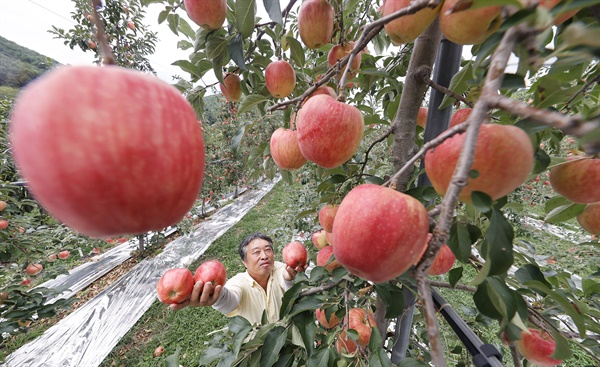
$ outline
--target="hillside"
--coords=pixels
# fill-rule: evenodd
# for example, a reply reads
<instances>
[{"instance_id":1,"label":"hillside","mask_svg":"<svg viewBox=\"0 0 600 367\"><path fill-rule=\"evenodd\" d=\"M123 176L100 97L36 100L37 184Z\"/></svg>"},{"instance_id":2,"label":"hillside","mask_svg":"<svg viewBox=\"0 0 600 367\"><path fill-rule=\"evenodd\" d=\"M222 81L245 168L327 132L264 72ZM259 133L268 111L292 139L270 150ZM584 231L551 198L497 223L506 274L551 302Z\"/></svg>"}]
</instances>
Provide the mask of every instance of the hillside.
<instances>
[{"instance_id":1,"label":"hillside","mask_svg":"<svg viewBox=\"0 0 600 367\"><path fill-rule=\"evenodd\" d=\"M26 85L32 80L47 70L58 64L57 61L15 43L0 36L0 99L9 98L13 98L21 87Z\"/></svg>"}]
</instances>

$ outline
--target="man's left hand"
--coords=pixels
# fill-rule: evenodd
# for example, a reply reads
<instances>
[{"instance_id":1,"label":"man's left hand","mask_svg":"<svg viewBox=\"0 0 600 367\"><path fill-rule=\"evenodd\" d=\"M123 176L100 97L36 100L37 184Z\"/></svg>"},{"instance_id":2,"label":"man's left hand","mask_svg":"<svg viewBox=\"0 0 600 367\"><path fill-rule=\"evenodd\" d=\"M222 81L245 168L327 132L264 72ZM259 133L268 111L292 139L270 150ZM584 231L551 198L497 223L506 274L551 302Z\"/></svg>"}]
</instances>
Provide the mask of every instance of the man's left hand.
<instances>
[{"instance_id":1,"label":"man's left hand","mask_svg":"<svg viewBox=\"0 0 600 367\"><path fill-rule=\"evenodd\" d=\"M303 272L307 269L308 265L308 264L303 265L305 266L298 266L295 268L290 267L292 266L286 266L284 276L284 280L289 281L294 280L298 272Z\"/></svg>"}]
</instances>

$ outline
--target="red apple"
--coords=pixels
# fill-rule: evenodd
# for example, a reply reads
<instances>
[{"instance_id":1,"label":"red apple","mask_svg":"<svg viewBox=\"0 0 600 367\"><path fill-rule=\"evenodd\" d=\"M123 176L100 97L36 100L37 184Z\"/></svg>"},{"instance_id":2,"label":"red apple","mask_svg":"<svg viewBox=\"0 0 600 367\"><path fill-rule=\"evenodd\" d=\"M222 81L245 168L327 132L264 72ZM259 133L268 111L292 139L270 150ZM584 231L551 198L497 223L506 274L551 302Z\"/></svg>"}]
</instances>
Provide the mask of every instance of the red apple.
<instances>
[{"instance_id":1,"label":"red apple","mask_svg":"<svg viewBox=\"0 0 600 367\"><path fill-rule=\"evenodd\" d=\"M270 150L272 158L280 169L293 170L301 168L305 164L307 160L303 157L298 144L297 131L283 128L279 128L273 132L270 141Z\"/></svg>"},{"instance_id":2,"label":"red apple","mask_svg":"<svg viewBox=\"0 0 600 367\"><path fill-rule=\"evenodd\" d=\"M351 329L356 330L358 334L358 339L355 341L349 338L345 330L341 332L336 343L336 348L340 354L353 354L357 349L357 344L365 348L369 343L372 332L372 328L377 326L376 325L374 318L370 312L368 314L364 309L358 308L352 308L344 319L348 324L348 328Z\"/></svg>"},{"instance_id":3,"label":"red apple","mask_svg":"<svg viewBox=\"0 0 600 367\"><path fill-rule=\"evenodd\" d=\"M332 232L325 232L327 243L332 246L333 246L334 242L334 237Z\"/></svg>"},{"instance_id":4,"label":"red apple","mask_svg":"<svg viewBox=\"0 0 600 367\"><path fill-rule=\"evenodd\" d=\"M321 249L328 245L328 242L326 236L326 232L324 229L313 233L311 237L313 244L319 249Z\"/></svg>"},{"instance_id":5,"label":"red apple","mask_svg":"<svg viewBox=\"0 0 600 367\"><path fill-rule=\"evenodd\" d=\"M420 126L423 128L425 128L427 123L428 112L428 108L426 107L420 107L419 111L418 112L416 123L416 125Z\"/></svg>"},{"instance_id":6,"label":"red apple","mask_svg":"<svg viewBox=\"0 0 600 367\"><path fill-rule=\"evenodd\" d=\"M429 222L427 211L419 201L412 197L392 189L371 184L363 184L352 189L342 201L336 215L333 228L334 244L333 248L336 259L351 273L365 279L378 283L393 279L402 274L415 262L421 253L428 234Z\"/></svg>"},{"instance_id":7,"label":"red apple","mask_svg":"<svg viewBox=\"0 0 600 367\"><path fill-rule=\"evenodd\" d=\"M587 205L581 213L577 216L577 220L581 227L585 230L591 234L600 235L600 202L596 202Z\"/></svg>"},{"instance_id":8,"label":"red apple","mask_svg":"<svg viewBox=\"0 0 600 367\"><path fill-rule=\"evenodd\" d=\"M14 159L30 190L40 204L58 219L77 231L88 236L104 238L121 234L136 234L160 230L178 222L192 207L200 190L204 173L204 145L201 127L191 106L178 90L154 76L115 66L67 66L52 70L28 85L17 98L11 117L10 132Z\"/></svg>"},{"instance_id":9,"label":"red apple","mask_svg":"<svg viewBox=\"0 0 600 367\"><path fill-rule=\"evenodd\" d=\"M337 317L335 313L330 314L329 321L326 316L326 311L321 309L318 309L314 312L316 313L316 317L318 321L324 328L329 329L330 329L338 325L340 321Z\"/></svg>"},{"instance_id":10,"label":"red apple","mask_svg":"<svg viewBox=\"0 0 600 367\"><path fill-rule=\"evenodd\" d=\"M334 18L334 10L327 0L304 0L301 5L298 14L298 29L302 41L308 49L317 49L330 42L333 34Z\"/></svg>"},{"instance_id":11,"label":"red apple","mask_svg":"<svg viewBox=\"0 0 600 367\"><path fill-rule=\"evenodd\" d=\"M35 264L29 264L26 268L26 273L30 275L36 275L40 273L43 269L43 267L41 264L37 263Z\"/></svg>"},{"instance_id":12,"label":"red apple","mask_svg":"<svg viewBox=\"0 0 600 367\"><path fill-rule=\"evenodd\" d=\"M317 88L302 102L302 106L312 97L316 96L317 95L323 94L331 96L333 98L337 98L337 94L333 88L328 86L322 85Z\"/></svg>"},{"instance_id":13,"label":"red apple","mask_svg":"<svg viewBox=\"0 0 600 367\"><path fill-rule=\"evenodd\" d=\"M326 267L324 268L329 272L331 272L335 269L341 266L341 265L335 258L329 263L334 252L333 247L334 246L328 245L318 251L316 261L318 266Z\"/></svg>"},{"instance_id":14,"label":"red apple","mask_svg":"<svg viewBox=\"0 0 600 367\"><path fill-rule=\"evenodd\" d=\"M459 0L445 0L439 18L440 29L446 38L454 43L466 45L478 44L484 41L492 34L497 31L502 23L502 7L498 6L486 6L473 9L454 9Z\"/></svg>"},{"instance_id":15,"label":"red apple","mask_svg":"<svg viewBox=\"0 0 600 367\"><path fill-rule=\"evenodd\" d=\"M31 280L27 278L24 278L20 283L20 285L29 286L31 284Z\"/></svg>"},{"instance_id":16,"label":"red apple","mask_svg":"<svg viewBox=\"0 0 600 367\"><path fill-rule=\"evenodd\" d=\"M470 175L467 185L462 190L458 199L464 202L471 202L471 192L480 191L485 193L495 200L507 195L523 183L533 168L534 160L533 146L529 137L521 128L510 125L486 124L481 126L477 142L471 172L476 171L477 175ZM453 136L434 149L427 152L425 159L425 168L435 190L443 196L448 188L462 149L466 133L461 133Z\"/></svg>"},{"instance_id":17,"label":"red apple","mask_svg":"<svg viewBox=\"0 0 600 367\"><path fill-rule=\"evenodd\" d=\"M335 216L340 205L331 204L327 204L319 211L318 215L319 221L321 225L326 232L332 232L333 228L333 224Z\"/></svg>"},{"instance_id":18,"label":"red apple","mask_svg":"<svg viewBox=\"0 0 600 367\"><path fill-rule=\"evenodd\" d=\"M88 46L89 49L96 49L97 47L96 43L93 41L89 41Z\"/></svg>"},{"instance_id":19,"label":"red apple","mask_svg":"<svg viewBox=\"0 0 600 367\"><path fill-rule=\"evenodd\" d=\"M555 19L553 24L555 25L559 25L563 23L565 21L574 16L579 10L574 10L572 11L566 12L558 15ZM539 6L545 7L549 10L553 9L553 8L561 2L561 0L540 0L539 2Z\"/></svg>"},{"instance_id":20,"label":"red apple","mask_svg":"<svg viewBox=\"0 0 600 367\"><path fill-rule=\"evenodd\" d=\"M59 252L58 257L60 259L65 259L69 258L70 254L70 251L66 250L64 250Z\"/></svg>"},{"instance_id":21,"label":"red apple","mask_svg":"<svg viewBox=\"0 0 600 367\"><path fill-rule=\"evenodd\" d=\"M226 18L227 8L227 4L226 0L184 0L186 11L190 19L204 29L209 30L215 30L221 28Z\"/></svg>"},{"instance_id":22,"label":"red apple","mask_svg":"<svg viewBox=\"0 0 600 367\"><path fill-rule=\"evenodd\" d=\"M47 256L47 261L49 262L53 262L57 259L57 255L55 254L51 254Z\"/></svg>"},{"instance_id":23,"label":"red apple","mask_svg":"<svg viewBox=\"0 0 600 367\"><path fill-rule=\"evenodd\" d=\"M338 44L331 48L328 54L328 58L327 59L329 67L333 67L339 60L352 53L356 43L351 41L344 44ZM362 57L362 52L358 52L353 59L351 66L351 71L356 71L360 68ZM346 68L347 64L340 72L341 74Z\"/></svg>"},{"instance_id":24,"label":"red apple","mask_svg":"<svg viewBox=\"0 0 600 367\"><path fill-rule=\"evenodd\" d=\"M473 109L469 108L463 108L458 110L452 115L452 116L450 120L449 127L450 128L463 122L467 120L467 119L470 115Z\"/></svg>"},{"instance_id":25,"label":"red apple","mask_svg":"<svg viewBox=\"0 0 600 367\"><path fill-rule=\"evenodd\" d=\"M201 281L204 283L211 282L214 287L218 285L224 286L227 280L227 276L226 269L222 263L216 260L211 260L203 263L197 268L194 274L193 279L194 283Z\"/></svg>"},{"instance_id":26,"label":"red apple","mask_svg":"<svg viewBox=\"0 0 600 367\"><path fill-rule=\"evenodd\" d=\"M592 203L600 201L600 166L600 158L595 158L569 157L566 162L554 167L550 171L550 183L555 191L569 200L576 203Z\"/></svg>"},{"instance_id":27,"label":"red apple","mask_svg":"<svg viewBox=\"0 0 600 367\"><path fill-rule=\"evenodd\" d=\"M160 301L167 304L176 304L181 303L190 297L194 286L194 279L190 270L186 268L175 268L169 270L163 274L157 284L157 293Z\"/></svg>"},{"instance_id":28,"label":"red apple","mask_svg":"<svg viewBox=\"0 0 600 367\"><path fill-rule=\"evenodd\" d=\"M299 146L303 156L309 160L324 168L330 169L340 166L351 158L358 148L362 139L364 130L364 122L362 114L356 107L340 102L328 95L318 95L309 99L302 109L297 119L297 126Z\"/></svg>"},{"instance_id":29,"label":"red apple","mask_svg":"<svg viewBox=\"0 0 600 367\"><path fill-rule=\"evenodd\" d=\"M101 249L99 247L95 247L92 249L92 253L95 254L99 254L101 253Z\"/></svg>"},{"instance_id":30,"label":"red apple","mask_svg":"<svg viewBox=\"0 0 600 367\"><path fill-rule=\"evenodd\" d=\"M384 28L394 45L398 45L411 42L417 38L434 20L437 16L441 8L441 4L434 9L427 7L418 11L414 14L403 16L385 24ZM407 7L411 4L412 0L386 0L382 7L382 15L386 16L399 10Z\"/></svg>"},{"instance_id":31,"label":"red apple","mask_svg":"<svg viewBox=\"0 0 600 367\"><path fill-rule=\"evenodd\" d=\"M430 267L428 271L428 275L439 275L447 273L451 269L455 263L456 259L455 255L447 244L443 244L435 257L433 262Z\"/></svg>"},{"instance_id":32,"label":"red apple","mask_svg":"<svg viewBox=\"0 0 600 367\"><path fill-rule=\"evenodd\" d=\"M156 348L153 353L154 357L158 357L165 353L165 351L164 347L160 346Z\"/></svg>"},{"instance_id":33,"label":"red apple","mask_svg":"<svg viewBox=\"0 0 600 367\"><path fill-rule=\"evenodd\" d=\"M8 227L9 223L7 220L2 219L1 221L0 219L0 229L4 229Z\"/></svg>"},{"instance_id":34,"label":"red apple","mask_svg":"<svg viewBox=\"0 0 600 367\"><path fill-rule=\"evenodd\" d=\"M0 211L2 211L7 207L7 203L5 201L1 201L0 199Z\"/></svg>"},{"instance_id":35,"label":"red apple","mask_svg":"<svg viewBox=\"0 0 600 367\"><path fill-rule=\"evenodd\" d=\"M136 28L134 23L132 21L128 21L127 23L127 27L131 29L131 30L135 30L135 28Z\"/></svg>"},{"instance_id":36,"label":"red apple","mask_svg":"<svg viewBox=\"0 0 600 367\"><path fill-rule=\"evenodd\" d=\"M240 100L242 94L240 77L236 74L232 73L228 73L224 75L224 80L225 84L220 83L220 89L223 95L228 102L236 102Z\"/></svg>"},{"instance_id":37,"label":"red apple","mask_svg":"<svg viewBox=\"0 0 600 367\"><path fill-rule=\"evenodd\" d=\"M307 251L303 244L297 241L293 241L286 245L282 251L282 257L284 262L289 266L293 268L300 266L302 267L306 265L308 256Z\"/></svg>"},{"instance_id":38,"label":"red apple","mask_svg":"<svg viewBox=\"0 0 600 367\"><path fill-rule=\"evenodd\" d=\"M522 331L521 335L521 339L516 342L517 348L521 355L530 362L538 366L555 366L563 362L549 357L555 352L556 343L548 333L530 328L528 331Z\"/></svg>"},{"instance_id":39,"label":"red apple","mask_svg":"<svg viewBox=\"0 0 600 367\"><path fill-rule=\"evenodd\" d=\"M346 355L353 355L357 351L358 347L355 341L348 337L345 329L339 335L336 341L336 349L339 354Z\"/></svg>"},{"instance_id":40,"label":"red apple","mask_svg":"<svg viewBox=\"0 0 600 367\"><path fill-rule=\"evenodd\" d=\"M280 60L269 63L265 70L265 81L267 88L271 95L277 98L282 98L286 97L292 93L296 84L296 77L295 72L291 65L286 60Z\"/></svg>"}]
</instances>

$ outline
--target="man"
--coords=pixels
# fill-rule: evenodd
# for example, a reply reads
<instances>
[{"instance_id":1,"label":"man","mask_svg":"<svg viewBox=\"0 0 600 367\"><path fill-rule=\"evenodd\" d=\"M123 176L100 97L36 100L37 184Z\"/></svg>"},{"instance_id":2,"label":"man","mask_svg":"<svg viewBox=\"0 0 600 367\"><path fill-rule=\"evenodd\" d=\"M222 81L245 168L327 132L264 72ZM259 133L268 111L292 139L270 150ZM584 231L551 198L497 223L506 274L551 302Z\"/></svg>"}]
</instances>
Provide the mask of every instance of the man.
<instances>
[{"instance_id":1,"label":"man","mask_svg":"<svg viewBox=\"0 0 600 367\"><path fill-rule=\"evenodd\" d=\"M190 299L180 304L170 306L173 310L177 310L187 306L210 306L230 317L239 315L245 318L251 323L261 323L262 314L266 309L267 319L269 323L278 321L283 295L293 284L293 280L298 272L306 270L306 266L294 268L287 266L283 263L274 261L274 251L272 239L261 233L255 233L248 236L240 243L238 250L247 272L237 274L228 280L224 287L218 285L214 288L211 282L204 284L200 281L195 284Z\"/></svg>"}]
</instances>

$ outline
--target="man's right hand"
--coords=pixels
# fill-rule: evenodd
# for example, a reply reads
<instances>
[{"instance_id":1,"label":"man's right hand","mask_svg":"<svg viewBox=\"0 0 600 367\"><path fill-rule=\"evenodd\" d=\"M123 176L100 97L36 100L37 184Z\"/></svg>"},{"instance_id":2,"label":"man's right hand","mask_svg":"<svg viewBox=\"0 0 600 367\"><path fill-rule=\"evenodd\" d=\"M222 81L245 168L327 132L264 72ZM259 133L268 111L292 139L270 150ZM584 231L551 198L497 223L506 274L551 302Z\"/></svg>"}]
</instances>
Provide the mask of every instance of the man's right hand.
<instances>
[{"instance_id":1,"label":"man's right hand","mask_svg":"<svg viewBox=\"0 0 600 367\"><path fill-rule=\"evenodd\" d=\"M199 306L212 306L218 299L221 293L222 288L221 284L214 287L212 282L203 283L201 280L195 283L190 299L178 304L171 304L169 307L173 310L177 311L188 306L198 307Z\"/></svg>"}]
</instances>

